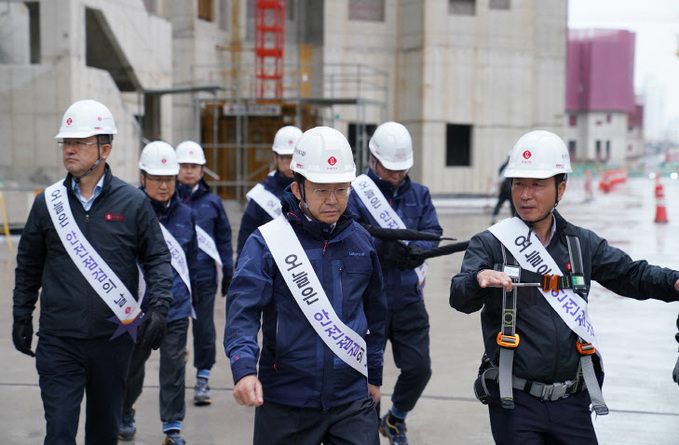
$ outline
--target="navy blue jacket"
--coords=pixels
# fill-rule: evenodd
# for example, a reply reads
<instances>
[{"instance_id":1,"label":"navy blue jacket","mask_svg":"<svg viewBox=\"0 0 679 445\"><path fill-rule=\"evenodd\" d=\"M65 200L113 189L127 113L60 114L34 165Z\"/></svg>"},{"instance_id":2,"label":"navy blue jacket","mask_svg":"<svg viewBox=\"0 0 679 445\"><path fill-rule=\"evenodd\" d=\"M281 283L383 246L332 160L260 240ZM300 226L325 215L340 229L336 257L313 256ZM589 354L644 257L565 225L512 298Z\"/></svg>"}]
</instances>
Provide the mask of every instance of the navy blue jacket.
<instances>
[{"instance_id":1,"label":"navy blue jacket","mask_svg":"<svg viewBox=\"0 0 679 445\"><path fill-rule=\"evenodd\" d=\"M667 301L679 301L679 294L673 286L679 276L679 272L649 264L644 260L634 261L624 252L608 245L607 241L591 231L568 223L555 210L556 231L546 249L561 269L562 276L570 260L567 244L567 235L575 236L580 240L585 282L589 292L592 280L620 295L641 300L651 298ZM576 347L577 336L557 314L539 291L534 288L519 288L516 315L516 325L520 343L514 353L513 372L517 377L549 384L576 379L580 356ZM497 366L499 355L499 346L496 339L502 323L502 289L482 288L478 285L477 275L479 271L502 265L503 261L500 241L488 230L472 237L464 257L460 272L452 278L450 293L450 305L461 312L471 313L482 309L481 320L486 354Z\"/></svg>"},{"instance_id":2,"label":"navy blue jacket","mask_svg":"<svg viewBox=\"0 0 679 445\"><path fill-rule=\"evenodd\" d=\"M178 200L176 192L167 206L156 201L149 199L159 221L172 235L181 246L184 252L188 264L191 286L195 289L195 278L198 272L197 254L198 248L195 227L195 218L193 210ZM189 290L177 271L172 266L173 280L172 290L173 300L167 316L167 323L192 316L192 299Z\"/></svg>"},{"instance_id":3,"label":"navy blue jacket","mask_svg":"<svg viewBox=\"0 0 679 445\"><path fill-rule=\"evenodd\" d=\"M238 236L237 251L237 256L240 254L247 239L258 227L272 220L271 216L252 199L248 203L242 218ZM279 198L281 198L285 190L294 179L283 176L277 169L274 174L266 177L261 183L267 191L272 193Z\"/></svg>"},{"instance_id":4,"label":"navy blue jacket","mask_svg":"<svg viewBox=\"0 0 679 445\"><path fill-rule=\"evenodd\" d=\"M13 313L14 317L31 317L40 293L41 304L39 330L50 335L82 339L111 338L117 326L106 319L115 315L94 291L67 253L52 223L42 191L36 198L29 214L18 248ZM142 192L112 175L106 164L102 193L93 201L90 211L86 211L72 190L72 175L68 175L64 182L75 222L96 251L136 298L138 294L138 261L147 272L147 281L151 284L145 300L148 305L161 304L169 308L172 298L170 291L172 276L169 253L149 201Z\"/></svg>"},{"instance_id":5,"label":"navy blue jacket","mask_svg":"<svg viewBox=\"0 0 679 445\"><path fill-rule=\"evenodd\" d=\"M259 378L263 386L263 396L266 401L292 406L328 409L348 403L368 396L368 387L364 376L335 356L314 330L295 301L277 267L260 231L256 230L247 241L237 264L235 274L227 296L227 315L224 342L226 353L230 360L234 383L245 376L257 374L257 362L259 357ZM350 217L343 215L333 230L326 224L316 221L309 221L301 212L297 201L291 193L286 193L283 202L283 211L298 237L334 309L343 322L366 340L369 383L381 387L386 305L379 262L370 235ZM261 355L257 340L261 313L263 340Z\"/></svg>"},{"instance_id":6,"label":"navy blue jacket","mask_svg":"<svg viewBox=\"0 0 679 445\"><path fill-rule=\"evenodd\" d=\"M407 176L399 187L395 189L389 182L380 179L374 171L369 169L366 173L374 182L408 229L416 230L441 235L443 231L438 221L436 211L432 203L428 187L414 182ZM382 267L386 293L388 301L389 310L398 310L409 304L423 300L423 286L418 285L418 278L414 270L404 270ZM348 207L351 212L357 215L360 222L378 226L378 224L360 199L358 193L354 191L350 196ZM425 251L438 246L438 241L411 241ZM375 244L379 252L381 252L382 241L375 238Z\"/></svg>"},{"instance_id":7,"label":"navy blue jacket","mask_svg":"<svg viewBox=\"0 0 679 445\"><path fill-rule=\"evenodd\" d=\"M214 240L221 259L223 276L231 280L233 273L233 248L231 242L232 235L231 227L220 198L211 192L210 188L202 178L196 191L192 192L189 186L177 183L177 191L182 201L194 210L197 224ZM198 261L199 267L196 282L217 281L217 274L215 261L209 255L199 248L198 253Z\"/></svg>"}]
</instances>

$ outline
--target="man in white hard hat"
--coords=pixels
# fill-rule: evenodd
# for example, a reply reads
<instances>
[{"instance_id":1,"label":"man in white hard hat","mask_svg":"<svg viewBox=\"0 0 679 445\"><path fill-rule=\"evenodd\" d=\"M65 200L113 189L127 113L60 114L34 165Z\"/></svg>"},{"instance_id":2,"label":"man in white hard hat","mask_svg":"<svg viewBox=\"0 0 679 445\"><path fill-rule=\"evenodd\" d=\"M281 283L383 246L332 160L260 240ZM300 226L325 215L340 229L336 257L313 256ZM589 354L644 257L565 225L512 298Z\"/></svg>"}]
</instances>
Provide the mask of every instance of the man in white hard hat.
<instances>
[{"instance_id":1,"label":"man in white hard hat","mask_svg":"<svg viewBox=\"0 0 679 445\"><path fill-rule=\"evenodd\" d=\"M46 420L46 444L75 443L83 394L87 397L85 432L86 443L117 444L126 375L135 341L150 347L158 346L163 337L166 316L172 297L170 291L172 283L170 256L154 213L143 193L113 176L106 160L111 153L113 137L117 132L113 116L107 107L95 100L80 100L71 105L64 114L57 138L62 151L64 165L68 173L65 180L57 182L36 197L24 229L18 248L13 311L13 340L17 349L26 355L35 356ZM145 300L147 307L143 318L137 293L139 276L137 262L145 269L149 290ZM32 316L39 295L40 301L39 340L35 354L31 350L33 332Z\"/></svg>"},{"instance_id":2,"label":"man in white hard hat","mask_svg":"<svg viewBox=\"0 0 679 445\"><path fill-rule=\"evenodd\" d=\"M180 168L177 178L178 182L177 191L181 200L194 210L198 227L198 272L194 294L194 303L196 317L192 324L194 352L194 366L196 370L196 384L194 388L194 404L198 406L210 405L212 400L208 382L216 357L216 333L214 323L214 305L218 282L217 267L222 270L221 295L225 296L233 275L233 250L231 242L231 227L220 198L213 193L204 179L204 168L206 161L202 147L194 141L185 141L176 146L177 158Z\"/></svg>"},{"instance_id":3,"label":"man in white hard hat","mask_svg":"<svg viewBox=\"0 0 679 445\"><path fill-rule=\"evenodd\" d=\"M291 166L296 178L283 197L283 215L260 227L250 236L241 253L227 298L227 315L224 343L235 383L234 396L240 405L255 406L254 444L293 443L315 444L334 443L375 445L379 443L375 402L379 401L382 376L385 306L382 278L378 258L369 234L349 216L344 213L356 167L348 141L339 131L328 127L317 127L306 131L296 143ZM261 326L263 334L261 352L256 338Z\"/></svg>"},{"instance_id":4,"label":"man in white hard hat","mask_svg":"<svg viewBox=\"0 0 679 445\"><path fill-rule=\"evenodd\" d=\"M145 146L140 156L139 163L141 188L146 194L161 225L164 241L172 256L172 273L173 277L172 292L173 300L167 315L167 329L164 339L155 349L160 349L159 383L159 398L160 416L165 437L162 445L185 445L181 435L181 428L185 413L185 356L189 319L192 315L192 292L197 274L197 241L194 211L180 201L175 190L176 175L180 171L175 150L168 142L154 141ZM141 394L145 375L145 364L153 349L139 344L135 348L130 366L125 395L120 436L121 440L132 440L136 432L134 403Z\"/></svg>"},{"instance_id":5,"label":"man in white hard hat","mask_svg":"<svg viewBox=\"0 0 679 445\"><path fill-rule=\"evenodd\" d=\"M293 172L290 167L293 152L296 142L302 136L302 131L294 126L284 126L277 131L272 147L274 163L276 167L273 173L269 175L246 194L249 201L242 217L239 231L236 254L239 255L248 237L258 227L281 214L281 204L280 199L284 191L293 182Z\"/></svg>"},{"instance_id":6,"label":"man in white hard hat","mask_svg":"<svg viewBox=\"0 0 679 445\"><path fill-rule=\"evenodd\" d=\"M679 272L651 265L642 260L636 261L589 230L569 224L555 209L566 190L566 175L572 171L568 151L562 139L554 133L539 130L526 133L514 145L505 175L512 178L512 197L518 216L501 222L471 238L460 272L451 279L450 305L461 312L470 313L480 310L485 351L478 378L474 385L476 396L488 406L493 436L497 444L598 443L591 419L591 409L600 416L608 413L601 390L603 368L593 327L587 315L587 299L592 279L622 296L638 299L656 298L665 301L679 301ZM538 287L527 287L524 283L539 283Z\"/></svg>"},{"instance_id":7,"label":"man in white hard hat","mask_svg":"<svg viewBox=\"0 0 679 445\"><path fill-rule=\"evenodd\" d=\"M412 411L431 376L431 361L429 353L429 318L425 307L423 293L427 265L420 260L412 261L407 254L412 252L434 248L438 243L434 241L412 241L407 244L399 240L385 240L375 239L381 262L388 305L386 337L391 343L395 362L400 371L391 399L393 405L381 420L380 431L394 445L407 444L405 421L407 414ZM368 171L353 182L354 192L350 199L349 208L358 215L361 222L386 228L409 229L441 235L442 231L427 187L411 180L408 173L413 164L413 153L411 136L404 125L389 121L378 126L369 142L370 162Z\"/></svg>"}]
</instances>

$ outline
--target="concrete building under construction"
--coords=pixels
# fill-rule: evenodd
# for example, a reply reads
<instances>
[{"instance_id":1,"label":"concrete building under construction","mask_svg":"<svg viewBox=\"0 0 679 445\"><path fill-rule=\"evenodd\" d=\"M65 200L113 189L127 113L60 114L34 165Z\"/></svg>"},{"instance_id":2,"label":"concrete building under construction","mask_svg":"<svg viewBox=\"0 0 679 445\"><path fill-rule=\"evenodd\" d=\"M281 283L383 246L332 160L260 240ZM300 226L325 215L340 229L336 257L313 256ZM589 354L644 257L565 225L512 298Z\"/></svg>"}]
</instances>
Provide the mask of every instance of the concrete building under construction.
<instances>
[{"instance_id":1,"label":"concrete building under construction","mask_svg":"<svg viewBox=\"0 0 679 445\"><path fill-rule=\"evenodd\" d=\"M391 119L405 124L412 134L416 156L412 175L438 194L484 194L514 141L529 129L540 128L563 134L565 125L566 23L567 0L59 0L11 1L0 3L0 132L3 136L0 179L22 186L43 187L62 177L61 157L54 141L62 113L73 101L89 97L105 103L115 115L119 131L110 160L115 174L136 184L138 155L145 141L162 139L174 144L186 139L196 140L205 146L209 168L220 176L211 182L223 198L239 198L268 172L272 139L278 127L292 123L306 129L316 125L331 125L346 134L355 150L358 166L365 167L368 137L377 125Z\"/></svg>"}]
</instances>

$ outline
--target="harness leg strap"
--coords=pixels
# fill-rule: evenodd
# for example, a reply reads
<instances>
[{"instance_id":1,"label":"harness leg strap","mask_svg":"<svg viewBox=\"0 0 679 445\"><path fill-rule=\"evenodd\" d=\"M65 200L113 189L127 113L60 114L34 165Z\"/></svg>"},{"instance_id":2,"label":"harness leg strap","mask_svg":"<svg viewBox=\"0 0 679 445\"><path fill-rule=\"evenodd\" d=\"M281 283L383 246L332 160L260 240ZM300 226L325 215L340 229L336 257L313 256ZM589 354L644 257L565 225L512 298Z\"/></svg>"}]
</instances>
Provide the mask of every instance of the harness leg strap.
<instances>
[{"instance_id":1,"label":"harness leg strap","mask_svg":"<svg viewBox=\"0 0 679 445\"><path fill-rule=\"evenodd\" d=\"M604 400L603 395L596 376L591 355L582 355L580 360L583 377L590 397L593 409L597 415L608 415L609 410Z\"/></svg>"}]
</instances>

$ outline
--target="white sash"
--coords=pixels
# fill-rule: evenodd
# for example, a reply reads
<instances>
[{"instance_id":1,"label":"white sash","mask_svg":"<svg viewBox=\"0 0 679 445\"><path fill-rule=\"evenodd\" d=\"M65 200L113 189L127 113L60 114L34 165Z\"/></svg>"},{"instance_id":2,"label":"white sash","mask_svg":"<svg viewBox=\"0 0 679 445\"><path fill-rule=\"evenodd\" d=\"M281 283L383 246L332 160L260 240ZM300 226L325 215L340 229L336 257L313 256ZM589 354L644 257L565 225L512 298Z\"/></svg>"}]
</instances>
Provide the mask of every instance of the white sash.
<instances>
[{"instance_id":1,"label":"white sash","mask_svg":"<svg viewBox=\"0 0 679 445\"><path fill-rule=\"evenodd\" d=\"M281 216L259 227L261 233L292 295L307 319L317 333L334 354L350 366L367 377L367 363L366 344L363 338L344 324L334 310L301 244L294 231L286 219Z\"/></svg>"},{"instance_id":2,"label":"white sash","mask_svg":"<svg viewBox=\"0 0 679 445\"><path fill-rule=\"evenodd\" d=\"M188 289L191 295L191 286L187 261L185 253L179 243L161 222L160 226L166 243L171 255L171 264L184 282Z\"/></svg>"},{"instance_id":3,"label":"white sash","mask_svg":"<svg viewBox=\"0 0 679 445\"><path fill-rule=\"evenodd\" d=\"M492 226L488 229L507 249L514 257L522 268L538 274L563 275L560 269L539 240L536 234L529 242L526 235L529 227L517 217L512 217ZM571 289L564 289L546 292L539 288L540 292L556 312L574 333L597 348L595 333L587 312L587 302Z\"/></svg>"},{"instance_id":4,"label":"white sash","mask_svg":"<svg viewBox=\"0 0 679 445\"><path fill-rule=\"evenodd\" d=\"M275 218L282 215L282 206L279 198L268 190L260 183L252 188L246 195L247 198L253 200L273 218Z\"/></svg>"},{"instance_id":5,"label":"white sash","mask_svg":"<svg viewBox=\"0 0 679 445\"><path fill-rule=\"evenodd\" d=\"M203 229L197 225L195 227L197 237L198 247L210 256L219 266L221 268L223 264L221 258L217 249L216 244L212 237Z\"/></svg>"},{"instance_id":6,"label":"white sash","mask_svg":"<svg viewBox=\"0 0 679 445\"><path fill-rule=\"evenodd\" d=\"M59 237L65 249L79 271L83 275L94 290L113 312L123 325L131 324L141 312L140 305L123 283L99 255L86 238L75 221L71 211L66 189L61 180L45 189L45 198L49 214Z\"/></svg>"},{"instance_id":7,"label":"white sash","mask_svg":"<svg viewBox=\"0 0 679 445\"><path fill-rule=\"evenodd\" d=\"M374 219L380 227L388 229L407 229L404 223L398 215L390 205L385 197L371 178L367 174L362 174L355 179L352 183L353 189L357 192L359 197ZM418 277L419 284L423 284L427 271L427 265L425 261L423 264L414 269ZM409 241L404 241L407 245Z\"/></svg>"}]
</instances>

